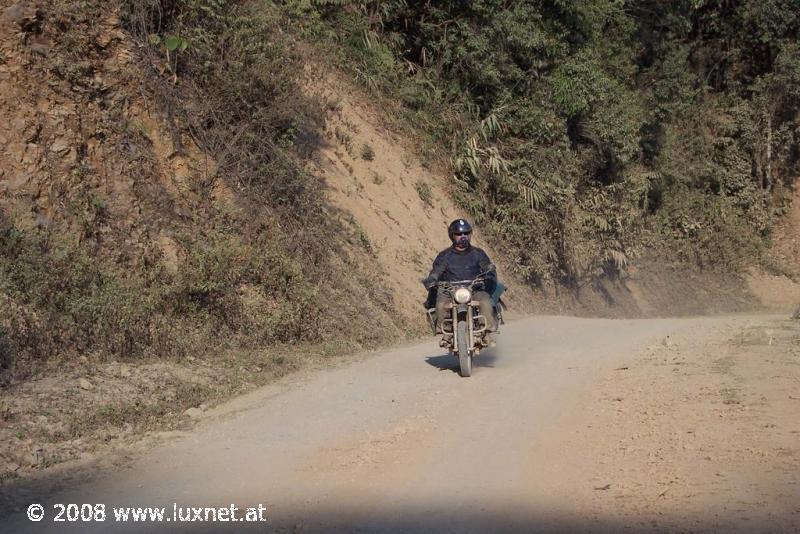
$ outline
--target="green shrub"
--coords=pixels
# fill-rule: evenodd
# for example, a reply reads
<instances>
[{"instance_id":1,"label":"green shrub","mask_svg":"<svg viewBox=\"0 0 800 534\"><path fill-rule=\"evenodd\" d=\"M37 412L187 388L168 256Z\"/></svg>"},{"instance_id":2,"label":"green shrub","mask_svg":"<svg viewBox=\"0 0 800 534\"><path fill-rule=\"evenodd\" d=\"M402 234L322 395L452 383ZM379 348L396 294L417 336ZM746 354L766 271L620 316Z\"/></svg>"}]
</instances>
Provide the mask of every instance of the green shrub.
<instances>
[{"instance_id":1,"label":"green shrub","mask_svg":"<svg viewBox=\"0 0 800 534\"><path fill-rule=\"evenodd\" d=\"M406 104L411 119L453 157L456 200L509 249L518 272L536 283L550 277L576 287L594 277L621 274L630 260L667 249L691 267L736 269L758 255L798 171L798 46L794 43L800 21L791 2L744 2L731 7L716 3L624 3L611 0L506 3L493 0L472 2L424 3L388 2L376 11L372 2L327 3L314 11L316 23L341 34L329 47L344 52L343 67L358 69L357 78ZM375 49L394 53L394 68L383 59L365 71L360 38L367 32ZM482 128L494 116L505 126L487 139Z\"/></svg>"},{"instance_id":2,"label":"green shrub","mask_svg":"<svg viewBox=\"0 0 800 534\"><path fill-rule=\"evenodd\" d=\"M361 157L366 161L373 161L375 157L375 153L371 146L367 144L363 144L361 151Z\"/></svg>"},{"instance_id":3,"label":"green shrub","mask_svg":"<svg viewBox=\"0 0 800 534\"><path fill-rule=\"evenodd\" d=\"M415 183L414 186L418 194L420 199L427 208L433 208L433 200L432 189L428 183L420 180Z\"/></svg>"}]
</instances>

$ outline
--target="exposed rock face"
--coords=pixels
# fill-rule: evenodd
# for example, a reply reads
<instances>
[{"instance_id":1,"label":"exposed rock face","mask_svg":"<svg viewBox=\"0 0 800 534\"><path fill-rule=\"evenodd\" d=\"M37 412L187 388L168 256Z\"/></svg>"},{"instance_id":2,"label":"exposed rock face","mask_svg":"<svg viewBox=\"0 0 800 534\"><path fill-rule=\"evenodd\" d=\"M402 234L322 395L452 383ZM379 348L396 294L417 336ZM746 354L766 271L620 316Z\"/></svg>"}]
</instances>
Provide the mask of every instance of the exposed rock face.
<instances>
[{"instance_id":1,"label":"exposed rock face","mask_svg":"<svg viewBox=\"0 0 800 534\"><path fill-rule=\"evenodd\" d=\"M184 150L175 157L174 138L149 96L142 94L143 81L132 51L133 44L121 27L118 13L108 13L98 18L91 6L82 5L80 10L39 8L34 3L21 1L0 8L0 118L0 212L14 215L14 224L22 229L41 228L83 234L82 238L97 244L97 251L127 269L150 249L162 249L171 273L176 271L181 252L169 229L187 204L198 201L191 197L194 177L202 175L209 162L189 138L179 140ZM84 232L75 226L80 220L88 227Z\"/></svg>"}]
</instances>

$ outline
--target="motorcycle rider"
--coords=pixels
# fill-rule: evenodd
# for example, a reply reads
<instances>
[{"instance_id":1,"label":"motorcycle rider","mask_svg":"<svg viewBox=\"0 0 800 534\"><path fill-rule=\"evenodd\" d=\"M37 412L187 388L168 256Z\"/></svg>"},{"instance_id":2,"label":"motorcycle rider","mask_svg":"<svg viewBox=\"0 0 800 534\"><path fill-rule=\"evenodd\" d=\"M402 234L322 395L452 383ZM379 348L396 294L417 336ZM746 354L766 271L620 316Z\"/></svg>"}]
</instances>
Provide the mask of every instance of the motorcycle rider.
<instances>
[{"instance_id":1,"label":"motorcycle rider","mask_svg":"<svg viewBox=\"0 0 800 534\"><path fill-rule=\"evenodd\" d=\"M429 276L422 281L425 286L429 291L436 287L437 282L446 281L472 280L480 274L484 273L485 282L484 287L473 294L473 299L479 303L480 313L486 318L486 343L493 344L488 333L496 331L497 326L493 311L493 304L491 295L494 291L497 283L496 269L487 254L481 249L470 244L472 229L470 223L464 219L456 219L448 226L448 233L452 246L439 253L435 259ZM441 334L446 334L443 329L443 322L447 314L446 307L451 301L450 296L439 292L436 297L436 331Z\"/></svg>"}]
</instances>

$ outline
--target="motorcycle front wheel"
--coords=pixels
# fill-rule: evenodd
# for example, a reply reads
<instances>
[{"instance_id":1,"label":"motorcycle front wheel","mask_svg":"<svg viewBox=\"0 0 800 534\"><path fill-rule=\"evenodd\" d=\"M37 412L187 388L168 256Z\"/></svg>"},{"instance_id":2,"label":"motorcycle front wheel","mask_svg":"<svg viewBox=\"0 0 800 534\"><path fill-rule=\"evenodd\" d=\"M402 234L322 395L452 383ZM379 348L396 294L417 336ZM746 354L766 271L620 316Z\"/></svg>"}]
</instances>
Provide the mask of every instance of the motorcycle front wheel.
<instances>
[{"instance_id":1,"label":"motorcycle front wheel","mask_svg":"<svg viewBox=\"0 0 800 534\"><path fill-rule=\"evenodd\" d=\"M466 321L458 321L457 330L456 334L458 355L460 368L460 373L462 377L470 377L472 370L472 357L469 351L468 342L467 324Z\"/></svg>"}]
</instances>

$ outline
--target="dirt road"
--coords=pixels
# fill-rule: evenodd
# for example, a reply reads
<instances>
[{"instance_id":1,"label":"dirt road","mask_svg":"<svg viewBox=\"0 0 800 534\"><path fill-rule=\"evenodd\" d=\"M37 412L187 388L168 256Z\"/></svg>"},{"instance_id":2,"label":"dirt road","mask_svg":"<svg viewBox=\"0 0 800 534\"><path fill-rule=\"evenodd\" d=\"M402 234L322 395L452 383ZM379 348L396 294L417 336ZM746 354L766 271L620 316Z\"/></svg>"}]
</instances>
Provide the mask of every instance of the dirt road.
<instances>
[{"instance_id":1,"label":"dirt road","mask_svg":"<svg viewBox=\"0 0 800 534\"><path fill-rule=\"evenodd\" d=\"M130 466L58 494L19 494L20 509L0 522L2 532L166 531L484 531L491 529L530 531L798 531L800 525L800 326L783 318L761 316L691 319L615 320L533 317L506 326L493 353L483 354L471 379L461 379L455 371L455 363L431 342L367 357L348 366L284 380L214 411L195 431L144 454ZM171 519L175 502L178 507L237 507L266 506L266 523L185 522L115 522L111 506L165 507ZM108 509L105 522L53 523L54 503L104 503ZM44 504L45 520L34 524L24 517L29 503Z\"/></svg>"}]
</instances>

